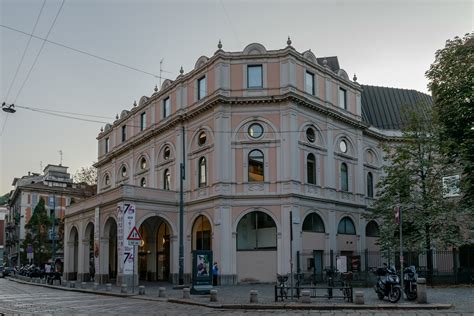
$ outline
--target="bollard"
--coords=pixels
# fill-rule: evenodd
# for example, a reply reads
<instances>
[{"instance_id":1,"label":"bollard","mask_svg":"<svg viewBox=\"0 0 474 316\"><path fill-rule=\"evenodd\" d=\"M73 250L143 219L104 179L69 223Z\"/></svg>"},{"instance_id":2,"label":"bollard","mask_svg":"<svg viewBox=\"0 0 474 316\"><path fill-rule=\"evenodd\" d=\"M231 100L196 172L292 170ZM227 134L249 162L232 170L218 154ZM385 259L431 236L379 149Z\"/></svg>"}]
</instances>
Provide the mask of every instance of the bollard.
<instances>
[{"instance_id":1,"label":"bollard","mask_svg":"<svg viewBox=\"0 0 474 316\"><path fill-rule=\"evenodd\" d=\"M158 297L164 297L162 298L166 297L166 288L164 287L159 287Z\"/></svg>"},{"instance_id":2,"label":"bollard","mask_svg":"<svg viewBox=\"0 0 474 316\"><path fill-rule=\"evenodd\" d=\"M190 297L190 288L183 288L183 299L189 299Z\"/></svg>"},{"instance_id":3,"label":"bollard","mask_svg":"<svg viewBox=\"0 0 474 316\"><path fill-rule=\"evenodd\" d=\"M258 303L258 291L256 290L251 290L250 293L250 303Z\"/></svg>"},{"instance_id":4,"label":"bollard","mask_svg":"<svg viewBox=\"0 0 474 316\"><path fill-rule=\"evenodd\" d=\"M69 284L70 289L71 288L75 288L75 281L70 281Z\"/></svg>"},{"instance_id":5,"label":"bollard","mask_svg":"<svg viewBox=\"0 0 474 316\"><path fill-rule=\"evenodd\" d=\"M87 283L85 282L81 282L81 289L86 289L87 285Z\"/></svg>"},{"instance_id":6,"label":"bollard","mask_svg":"<svg viewBox=\"0 0 474 316\"><path fill-rule=\"evenodd\" d=\"M111 291L112 287L112 284L110 283L106 283L106 291Z\"/></svg>"},{"instance_id":7,"label":"bollard","mask_svg":"<svg viewBox=\"0 0 474 316\"><path fill-rule=\"evenodd\" d=\"M127 284L121 284L121 293L125 293L126 295L127 291Z\"/></svg>"},{"instance_id":8,"label":"bollard","mask_svg":"<svg viewBox=\"0 0 474 316\"><path fill-rule=\"evenodd\" d=\"M60 280L53 280L53 285L58 286L60 285Z\"/></svg>"},{"instance_id":9,"label":"bollard","mask_svg":"<svg viewBox=\"0 0 474 316\"><path fill-rule=\"evenodd\" d=\"M213 302L217 302L217 290L210 290L210 301Z\"/></svg>"},{"instance_id":10,"label":"bollard","mask_svg":"<svg viewBox=\"0 0 474 316\"><path fill-rule=\"evenodd\" d=\"M99 284L100 283L94 282L93 286L93 290L98 290Z\"/></svg>"},{"instance_id":11,"label":"bollard","mask_svg":"<svg viewBox=\"0 0 474 316\"><path fill-rule=\"evenodd\" d=\"M417 281L417 303L422 304L426 304L427 302L426 282L426 279L424 278L418 278Z\"/></svg>"},{"instance_id":12,"label":"bollard","mask_svg":"<svg viewBox=\"0 0 474 316\"><path fill-rule=\"evenodd\" d=\"M354 298L354 303L358 305L363 305L364 303L364 292L360 291L355 291Z\"/></svg>"},{"instance_id":13,"label":"bollard","mask_svg":"<svg viewBox=\"0 0 474 316\"><path fill-rule=\"evenodd\" d=\"M62 283L62 284L64 287L68 287L68 281L67 280Z\"/></svg>"},{"instance_id":14,"label":"bollard","mask_svg":"<svg viewBox=\"0 0 474 316\"><path fill-rule=\"evenodd\" d=\"M139 293L137 294L141 295L145 295L145 286L139 286L138 290L139 288Z\"/></svg>"},{"instance_id":15,"label":"bollard","mask_svg":"<svg viewBox=\"0 0 474 316\"><path fill-rule=\"evenodd\" d=\"M46 279L41 279L41 284L46 284Z\"/></svg>"},{"instance_id":16,"label":"bollard","mask_svg":"<svg viewBox=\"0 0 474 316\"><path fill-rule=\"evenodd\" d=\"M309 290L305 290L301 291L301 303L305 303L306 304L311 303L310 292Z\"/></svg>"}]
</instances>

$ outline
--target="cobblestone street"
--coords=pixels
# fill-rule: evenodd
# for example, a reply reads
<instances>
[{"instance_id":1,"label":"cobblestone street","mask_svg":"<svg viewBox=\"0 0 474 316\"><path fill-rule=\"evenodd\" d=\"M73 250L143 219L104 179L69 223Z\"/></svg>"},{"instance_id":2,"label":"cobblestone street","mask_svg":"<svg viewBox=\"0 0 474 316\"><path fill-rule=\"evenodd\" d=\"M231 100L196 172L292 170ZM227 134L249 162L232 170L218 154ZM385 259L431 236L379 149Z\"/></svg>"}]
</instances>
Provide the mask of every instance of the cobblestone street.
<instances>
[{"instance_id":1,"label":"cobblestone street","mask_svg":"<svg viewBox=\"0 0 474 316\"><path fill-rule=\"evenodd\" d=\"M373 315L381 316L386 315L473 315L473 298L474 292L472 288L440 288L430 289L429 293L430 301L438 300L454 304L455 308L446 310L336 310L332 311L328 310L263 310L221 309L185 304L179 304L156 300L158 286L147 285L147 296L118 297L77 292L19 283L5 279L0 279L0 313L7 315L17 314L24 315L34 314L51 315L60 315L83 314L89 315L106 314L123 315L127 314L144 315L279 315ZM245 303L250 289L257 289L261 293L262 303L272 304L272 287L268 285L240 285L234 286L218 287L220 303ZM180 298L180 290L172 290L170 286L167 288L168 298ZM199 303L209 303L209 296L192 296L192 301ZM379 303L371 300L376 296L371 294L371 289L365 289L367 304ZM113 292L118 289L114 287Z\"/></svg>"}]
</instances>

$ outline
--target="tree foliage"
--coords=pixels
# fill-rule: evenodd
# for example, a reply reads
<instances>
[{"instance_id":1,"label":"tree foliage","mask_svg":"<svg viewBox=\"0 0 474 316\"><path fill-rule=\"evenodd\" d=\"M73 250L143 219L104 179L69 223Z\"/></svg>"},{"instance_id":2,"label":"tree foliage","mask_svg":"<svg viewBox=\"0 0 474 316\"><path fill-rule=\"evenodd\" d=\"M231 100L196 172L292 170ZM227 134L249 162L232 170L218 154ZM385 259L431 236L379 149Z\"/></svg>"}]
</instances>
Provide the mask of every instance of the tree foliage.
<instances>
[{"instance_id":1,"label":"tree foliage","mask_svg":"<svg viewBox=\"0 0 474 316\"><path fill-rule=\"evenodd\" d=\"M445 147L445 152L453 161L457 161L461 164L462 172L461 180L464 204L469 208L473 209L474 203L474 117L473 94L474 62L474 41L473 32L461 38L457 37L446 42L445 48L438 50L435 55L435 60L425 75L429 80L428 86L433 95L435 112L440 122L440 135Z\"/></svg>"},{"instance_id":2,"label":"tree foliage","mask_svg":"<svg viewBox=\"0 0 474 316\"><path fill-rule=\"evenodd\" d=\"M34 250L34 255L35 261L39 264L44 263L44 260L50 256L50 246L48 233L50 228L52 227L52 221L46 210L44 198L40 198L40 199L34 210L32 215L25 227L28 231L29 239L30 240Z\"/></svg>"},{"instance_id":3,"label":"tree foliage","mask_svg":"<svg viewBox=\"0 0 474 316\"><path fill-rule=\"evenodd\" d=\"M79 170L77 170L73 177L74 182L79 183L83 182L88 184L92 186L97 184L97 170L94 166L90 166L88 167L83 167Z\"/></svg>"},{"instance_id":4,"label":"tree foliage","mask_svg":"<svg viewBox=\"0 0 474 316\"><path fill-rule=\"evenodd\" d=\"M380 243L383 250L397 249L399 241L399 227L395 221L394 205L401 205L403 212L403 230L404 248L411 250L430 249L433 244L440 247L459 244L462 238L460 228L467 222L466 215L460 212L455 200L443 197L442 177L457 167L453 164L449 164L441 149L442 145L439 138L437 123L433 120L431 114L427 113L428 118L415 113L411 113L409 123L403 131L402 141L384 145L385 162L384 175L378 183L378 198L375 203L373 212L368 217L381 219Z\"/></svg>"}]
</instances>

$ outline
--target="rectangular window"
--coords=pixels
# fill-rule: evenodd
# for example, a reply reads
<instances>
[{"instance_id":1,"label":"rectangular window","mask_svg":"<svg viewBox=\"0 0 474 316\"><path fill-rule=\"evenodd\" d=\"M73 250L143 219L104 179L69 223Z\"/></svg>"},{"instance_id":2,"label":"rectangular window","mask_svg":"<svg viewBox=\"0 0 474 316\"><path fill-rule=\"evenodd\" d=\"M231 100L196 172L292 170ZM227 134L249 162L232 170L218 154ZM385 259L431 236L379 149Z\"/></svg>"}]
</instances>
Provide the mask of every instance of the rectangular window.
<instances>
[{"instance_id":1,"label":"rectangular window","mask_svg":"<svg viewBox=\"0 0 474 316\"><path fill-rule=\"evenodd\" d=\"M109 151L109 144L110 146L109 142L109 138L108 136L105 140L105 153L108 153Z\"/></svg>"},{"instance_id":2,"label":"rectangular window","mask_svg":"<svg viewBox=\"0 0 474 316\"><path fill-rule=\"evenodd\" d=\"M347 105L346 90L342 88L339 88L339 106L344 109L347 110Z\"/></svg>"},{"instance_id":3,"label":"rectangular window","mask_svg":"<svg viewBox=\"0 0 474 316\"><path fill-rule=\"evenodd\" d=\"M311 94L311 95L315 95L314 82L314 74L310 73L311 72L306 71L305 78L305 92Z\"/></svg>"},{"instance_id":4,"label":"rectangular window","mask_svg":"<svg viewBox=\"0 0 474 316\"><path fill-rule=\"evenodd\" d=\"M200 100L206 96L206 78L205 76L199 79L198 80L198 100Z\"/></svg>"},{"instance_id":5,"label":"rectangular window","mask_svg":"<svg viewBox=\"0 0 474 316\"><path fill-rule=\"evenodd\" d=\"M251 65L247 66L247 87L250 88L262 88L263 86L263 78L262 65Z\"/></svg>"},{"instance_id":6,"label":"rectangular window","mask_svg":"<svg viewBox=\"0 0 474 316\"><path fill-rule=\"evenodd\" d=\"M170 99L168 96L163 102L163 118L169 117L171 109L169 108L171 107L170 103Z\"/></svg>"},{"instance_id":7,"label":"rectangular window","mask_svg":"<svg viewBox=\"0 0 474 316\"><path fill-rule=\"evenodd\" d=\"M121 138L123 143L126 139L126 125L125 125L123 126L122 127L122 132L121 136L122 136Z\"/></svg>"},{"instance_id":8,"label":"rectangular window","mask_svg":"<svg viewBox=\"0 0 474 316\"><path fill-rule=\"evenodd\" d=\"M146 127L146 112L143 112L140 117L140 131L143 131Z\"/></svg>"}]
</instances>

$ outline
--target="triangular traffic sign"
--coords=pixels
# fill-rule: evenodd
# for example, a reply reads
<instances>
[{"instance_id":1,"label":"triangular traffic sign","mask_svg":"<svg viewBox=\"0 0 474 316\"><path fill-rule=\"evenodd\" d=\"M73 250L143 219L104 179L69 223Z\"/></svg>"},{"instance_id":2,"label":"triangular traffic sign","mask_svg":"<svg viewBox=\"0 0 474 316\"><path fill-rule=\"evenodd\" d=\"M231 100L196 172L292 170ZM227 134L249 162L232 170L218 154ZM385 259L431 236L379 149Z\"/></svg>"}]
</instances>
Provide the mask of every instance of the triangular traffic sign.
<instances>
[{"instance_id":1,"label":"triangular traffic sign","mask_svg":"<svg viewBox=\"0 0 474 316\"><path fill-rule=\"evenodd\" d=\"M141 240L141 237L138 230L137 229L135 225L130 232L127 238L127 240Z\"/></svg>"}]
</instances>

